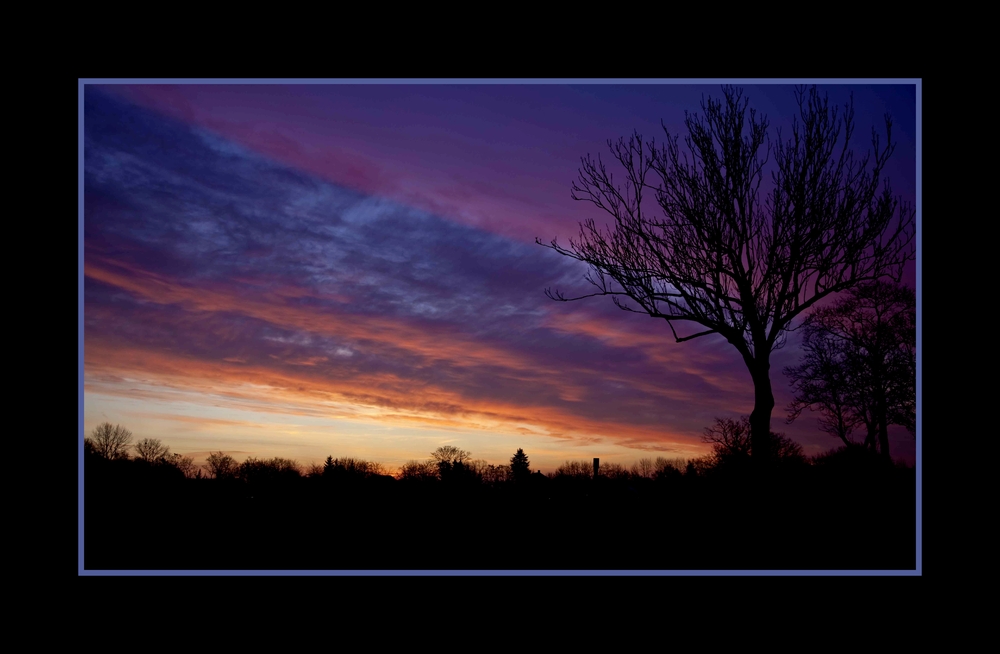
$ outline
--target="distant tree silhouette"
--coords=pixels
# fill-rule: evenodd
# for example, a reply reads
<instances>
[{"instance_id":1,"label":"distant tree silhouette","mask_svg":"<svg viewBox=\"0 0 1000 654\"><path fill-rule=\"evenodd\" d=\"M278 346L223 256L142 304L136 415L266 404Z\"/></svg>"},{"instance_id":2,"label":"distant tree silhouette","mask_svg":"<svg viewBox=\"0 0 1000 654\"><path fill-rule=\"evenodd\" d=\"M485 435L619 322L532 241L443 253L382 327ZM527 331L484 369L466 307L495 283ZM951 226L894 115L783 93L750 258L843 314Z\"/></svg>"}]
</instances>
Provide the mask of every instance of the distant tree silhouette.
<instances>
[{"instance_id":1,"label":"distant tree silhouette","mask_svg":"<svg viewBox=\"0 0 1000 654\"><path fill-rule=\"evenodd\" d=\"M749 420L747 416L739 419L717 419L714 425L705 429L703 441L713 446L713 455L717 464L731 464L749 460L751 451Z\"/></svg>"},{"instance_id":2,"label":"distant tree silhouette","mask_svg":"<svg viewBox=\"0 0 1000 654\"><path fill-rule=\"evenodd\" d=\"M631 471L622 464L614 462L602 462L600 468L600 476L610 479L621 480L625 480L631 478Z\"/></svg>"},{"instance_id":3,"label":"distant tree silhouette","mask_svg":"<svg viewBox=\"0 0 1000 654\"><path fill-rule=\"evenodd\" d=\"M804 357L799 365L785 368L784 372L791 379L795 397L789 408L788 422L794 421L805 407L821 412L820 424L823 430L841 439L846 446L854 443L850 436L856 426L863 424L866 429L865 447L881 453L885 461L890 461L888 426L894 424L903 426L913 433L915 429L916 407L916 300L913 290L896 284L874 282L862 286L841 297L831 306L816 309L802 325Z\"/></svg>"},{"instance_id":4,"label":"distant tree silhouette","mask_svg":"<svg viewBox=\"0 0 1000 654\"><path fill-rule=\"evenodd\" d=\"M490 464L481 469L481 477L485 483L498 484L506 482L512 479L512 471L510 465L494 464Z\"/></svg>"},{"instance_id":5,"label":"distant tree silhouette","mask_svg":"<svg viewBox=\"0 0 1000 654\"><path fill-rule=\"evenodd\" d=\"M159 439L149 438L144 438L135 443L134 448L136 452L136 458L148 463L152 463L165 460L169 454L169 447L163 445Z\"/></svg>"},{"instance_id":6,"label":"distant tree silhouette","mask_svg":"<svg viewBox=\"0 0 1000 654\"><path fill-rule=\"evenodd\" d=\"M129 458L128 450L133 438L132 432L121 425L113 425L109 422L104 422L96 427L92 432L91 439L95 452L106 459L115 460Z\"/></svg>"},{"instance_id":7,"label":"distant tree silhouette","mask_svg":"<svg viewBox=\"0 0 1000 654\"><path fill-rule=\"evenodd\" d=\"M530 477L531 472L530 467L529 457L523 451L523 449L518 448L516 452L512 457L510 461L510 467L512 479L516 482L522 482Z\"/></svg>"},{"instance_id":8,"label":"distant tree silhouette","mask_svg":"<svg viewBox=\"0 0 1000 654\"><path fill-rule=\"evenodd\" d=\"M470 460L471 456L470 452L461 449L450 445L438 447L431 455L431 459L436 465L438 470L439 476L442 480L450 481L460 479L465 479L467 475L465 461Z\"/></svg>"},{"instance_id":9,"label":"distant tree silhouette","mask_svg":"<svg viewBox=\"0 0 1000 654\"><path fill-rule=\"evenodd\" d=\"M644 478L653 478L656 471L656 465L653 460L646 458L641 458L631 467L630 471L633 476Z\"/></svg>"},{"instance_id":10,"label":"distant tree silhouette","mask_svg":"<svg viewBox=\"0 0 1000 654\"><path fill-rule=\"evenodd\" d=\"M662 456L655 459L654 464L654 478L673 478L683 474L687 465L687 461L682 458L677 458L669 460Z\"/></svg>"},{"instance_id":11,"label":"distant tree silhouette","mask_svg":"<svg viewBox=\"0 0 1000 654\"><path fill-rule=\"evenodd\" d=\"M713 448L710 460L713 467L735 467L748 464L752 455L750 416L743 416L738 419L716 419L715 424L705 430L703 442L712 444ZM770 432L768 446L777 461L786 463L791 462L805 463L806 459L800 445L780 433Z\"/></svg>"},{"instance_id":12,"label":"distant tree silhouette","mask_svg":"<svg viewBox=\"0 0 1000 654\"><path fill-rule=\"evenodd\" d=\"M485 481L484 474L487 470L489 465L485 460L479 459L469 459L464 462L464 465L468 475L479 482Z\"/></svg>"},{"instance_id":13,"label":"distant tree silhouette","mask_svg":"<svg viewBox=\"0 0 1000 654\"><path fill-rule=\"evenodd\" d=\"M208 470L213 477L217 479L227 479L234 478L237 474L239 466L233 457L220 451L211 453L206 461Z\"/></svg>"},{"instance_id":14,"label":"distant tree silhouette","mask_svg":"<svg viewBox=\"0 0 1000 654\"><path fill-rule=\"evenodd\" d=\"M853 386L854 380L845 364L849 355L847 345L834 339L822 338L806 324L803 345L806 352L798 366L786 367L784 371L791 381L795 397L788 409L787 423L791 424L801 413L804 408L821 411L819 423L821 430L842 440L845 445L852 445L851 435L855 427L870 415L856 407L856 402L860 397Z\"/></svg>"},{"instance_id":15,"label":"distant tree silhouette","mask_svg":"<svg viewBox=\"0 0 1000 654\"><path fill-rule=\"evenodd\" d=\"M421 461L411 460L406 462L402 465L397 473L397 478L401 480L427 482L439 479L439 470L437 465L431 461Z\"/></svg>"},{"instance_id":16,"label":"distant tree silhouette","mask_svg":"<svg viewBox=\"0 0 1000 654\"><path fill-rule=\"evenodd\" d=\"M259 459L255 457L249 457L237 467L237 475L240 479L252 483L264 483L297 478L301 477L301 471L296 461L277 457L266 459Z\"/></svg>"},{"instance_id":17,"label":"distant tree silhouette","mask_svg":"<svg viewBox=\"0 0 1000 654\"><path fill-rule=\"evenodd\" d=\"M660 481L682 478L687 462L685 459L678 458L670 461L663 457L658 457L653 463L653 470L651 474L647 475L642 472L641 465L638 470L639 476Z\"/></svg>"},{"instance_id":18,"label":"distant tree silhouette","mask_svg":"<svg viewBox=\"0 0 1000 654\"><path fill-rule=\"evenodd\" d=\"M322 468L322 476L327 479L346 481L351 480L360 480L385 475L386 471L383 465L379 463L351 457L335 458L328 456Z\"/></svg>"},{"instance_id":19,"label":"distant tree silhouette","mask_svg":"<svg viewBox=\"0 0 1000 654\"><path fill-rule=\"evenodd\" d=\"M559 477L581 478L593 478L593 464L589 461L567 461L556 469L554 476Z\"/></svg>"},{"instance_id":20,"label":"distant tree silhouette","mask_svg":"<svg viewBox=\"0 0 1000 654\"><path fill-rule=\"evenodd\" d=\"M168 464L173 466L179 470L188 478L201 478L202 474L201 468L195 465L192 457L185 457L176 453L166 454L163 460Z\"/></svg>"},{"instance_id":21,"label":"distant tree silhouette","mask_svg":"<svg viewBox=\"0 0 1000 654\"><path fill-rule=\"evenodd\" d=\"M450 482L460 482L467 485L474 485L479 479L474 468L467 465L465 461L455 461L450 467L444 468L441 472L442 480Z\"/></svg>"},{"instance_id":22,"label":"distant tree silhouette","mask_svg":"<svg viewBox=\"0 0 1000 654\"><path fill-rule=\"evenodd\" d=\"M544 246L591 266L587 278L597 292L571 297L547 289L547 296L560 302L609 295L619 308L665 319L677 343L717 333L737 349L753 379L755 403L750 417L753 458L763 462L777 457L769 432L774 400L770 378L770 355L784 344L791 321L823 299L876 279L900 279L906 262L913 258L914 209L893 196L888 180L881 175L893 150L890 116L885 116L886 140L884 147L873 128L871 152L857 158L849 146L855 126L851 102L841 116L815 88L797 88L799 116L793 121L791 139L770 144L767 119L749 107L740 90L726 86L721 101L709 98L701 103L704 115L686 114L684 149L667 129L665 144L645 143L640 133L607 145L626 173L617 181L600 158L584 157L572 198L589 201L615 218L613 227L601 230L591 218L581 223L580 237L564 248L554 240ZM761 194L765 163L772 150L775 157L770 189ZM661 216L643 203L647 191L654 196ZM694 325L686 334L678 333L676 326Z\"/></svg>"},{"instance_id":23,"label":"distant tree silhouette","mask_svg":"<svg viewBox=\"0 0 1000 654\"><path fill-rule=\"evenodd\" d=\"M704 456L688 460L685 467L684 476L687 478L696 478L705 474L715 466L717 460L712 456Z\"/></svg>"},{"instance_id":24,"label":"distant tree silhouette","mask_svg":"<svg viewBox=\"0 0 1000 654\"><path fill-rule=\"evenodd\" d=\"M456 462L463 462L471 458L471 453L451 445L446 445L438 448L431 454L431 458L436 462L446 462L450 464Z\"/></svg>"}]
</instances>

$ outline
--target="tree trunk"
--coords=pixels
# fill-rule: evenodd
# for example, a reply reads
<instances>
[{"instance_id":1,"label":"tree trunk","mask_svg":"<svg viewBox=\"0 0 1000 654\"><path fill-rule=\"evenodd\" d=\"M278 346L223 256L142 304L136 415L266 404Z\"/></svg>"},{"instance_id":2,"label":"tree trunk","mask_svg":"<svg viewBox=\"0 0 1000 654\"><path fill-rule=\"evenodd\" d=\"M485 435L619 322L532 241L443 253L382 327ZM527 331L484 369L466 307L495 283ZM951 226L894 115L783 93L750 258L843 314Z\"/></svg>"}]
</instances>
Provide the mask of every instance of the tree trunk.
<instances>
[{"instance_id":1,"label":"tree trunk","mask_svg":"<svg viewBox=\"0 0 1000 654\"><path fill-rule=\"evenodd\" d=\"M771 414L775 404L769 375L770 361L766 359L762 361L755 361L751 374L754 383L755 395L755 406L750 416L751 436L751 456L755 464L766 464L772 461L775 456L770 431Z\"/></svg>"},{"instance_id":2,"label":"tree trunk","mask_svg":"<svg viewBox=\"0 0 1000 654\"><path fill-rule=\"evenodd\" d=\"M877 420L873 419L869 420L866 412L865 417L862 418L866 429L866 437L864 443L864 447L872 452L873 454L877 452ZM876 411L872 411L873 415Z\"/></svg>"},{"instance_id":3,"label":"tree trunk","mask_svg":"<svg viewBox=\"0 0 1000 654\"><path fill-rule=\"evenodd\" d=\"M847 426L843 417L844 410L842 406L837 406L837 434L841 439L845 446L849 447L851 445L851 441L847 437Z\"/></svg>"},{"instance_id":4,"label":"tree trunk","mask_svg":"<svg viewBox=\"0 0 1000 654\"><path fill-rule=\"evenodd\" d=\"M880 389L877 396L877 433L881 457L886 463L891 463L891 457L889 449L888 432L888 414L886 397L884 391Z\"/></svg>"}]
</instances>

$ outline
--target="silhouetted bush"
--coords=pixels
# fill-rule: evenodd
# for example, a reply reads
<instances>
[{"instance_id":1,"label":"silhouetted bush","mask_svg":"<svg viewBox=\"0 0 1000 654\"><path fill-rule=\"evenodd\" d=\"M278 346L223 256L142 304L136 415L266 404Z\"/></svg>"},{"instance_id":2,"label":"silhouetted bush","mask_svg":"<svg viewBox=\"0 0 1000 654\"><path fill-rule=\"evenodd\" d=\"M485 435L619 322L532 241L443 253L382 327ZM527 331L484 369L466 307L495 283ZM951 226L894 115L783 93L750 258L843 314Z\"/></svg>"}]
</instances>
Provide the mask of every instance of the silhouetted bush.
<instances>
[{"instance_id":1,"label":"silhouetted bush","mask_svg":"<svg viewBox=\"0 0 1000 654\"><path fill-rule=\"evenodd\" d=\"M712 451L707 467L711 470L724 470L734 473L750 470L751 460L751 428L749 416L743 416L738 419L716 419L715 424L705 430L703 441L712 445ZM785 468L806 465L809 461L803 454L801 446L781 433L772 432L765 445L769 450L769 455L764 459Z\"/></svg>"},{"instance_id":2,"label":"silhouetted bush","mask_svg":"<svg viewBox=\"0 0 1000 654\"><path fill-rule=\"evenodd\" d=\"M886 464L885 459L878 452L864 444L853 444L845 445L813 457L811 462L819 469L833 473L852 474L870 474L880 470L885 470Z\"/></svg>"}]
</instances>

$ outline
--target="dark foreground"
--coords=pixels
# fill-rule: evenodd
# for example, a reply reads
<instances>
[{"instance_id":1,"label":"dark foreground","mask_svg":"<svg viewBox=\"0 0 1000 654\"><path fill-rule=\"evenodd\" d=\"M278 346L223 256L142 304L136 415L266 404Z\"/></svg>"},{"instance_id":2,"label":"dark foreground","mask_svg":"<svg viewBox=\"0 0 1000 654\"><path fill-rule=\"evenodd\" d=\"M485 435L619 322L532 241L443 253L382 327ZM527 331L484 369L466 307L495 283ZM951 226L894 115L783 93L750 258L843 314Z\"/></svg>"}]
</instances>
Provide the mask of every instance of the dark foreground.
<instances>
[{"instance_id":1,"label":"dark foreground","mask_svg":"<svg viewBox=\"0 0 1000 654\"><path fill-rule=\"evenodd\" d=\"M913 470L889 469L876 474L821 473L810 469L760 480L739 475L618 483L614 480L532 478L529 484L489 487L405 482L384 478L359 484L330 484L321 479L300 479L296 483L253 488L237 481L199 480L120 473L109 467L87 474L85 482L84 565L87 570L795 570L913 570L916 566L915 484Z\"/></svg>"}]
</instances>

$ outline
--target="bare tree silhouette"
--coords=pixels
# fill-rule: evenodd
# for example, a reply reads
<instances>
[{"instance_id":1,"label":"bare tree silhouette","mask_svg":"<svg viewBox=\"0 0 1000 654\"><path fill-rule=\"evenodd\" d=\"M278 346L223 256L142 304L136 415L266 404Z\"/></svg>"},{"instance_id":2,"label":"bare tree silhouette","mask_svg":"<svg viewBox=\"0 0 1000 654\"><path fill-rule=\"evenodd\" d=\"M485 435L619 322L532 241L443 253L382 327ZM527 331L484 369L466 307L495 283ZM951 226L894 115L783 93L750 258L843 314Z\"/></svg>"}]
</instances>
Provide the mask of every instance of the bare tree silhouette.
<instances>
[{"instance_id":1,"label":"bare tree silhouette","mask_svg":"<svg viewBox=\"0 0 1000 654\"><path fill-rule=\"evenodd\" d=\"M586 478L592 478L594 469L593 465L591 461L567 461L556 469L554 475L581 479Z\"/></svg>"},{"instance_id":2,"label":"bare tree silhouette","mask_svg":"<svg viewBox=\"0 0 1000 654\"><path fill-rule=\"evenodd\" d=\"M646 458L640 458L631 468L631 472L635 477L648 478L653 478L656 471L656 465L652 459Z\"/></svg>"},{"instance_id":3,"label":"bare tree silhouette","mask_svg":"<svg viewBox=\"0 0 1000 654\"><path fill-rule=\"evenodd\" d=\"M108 421L97 426L89 439L94 449L98 454L107 459L125 459L129 458L128 450L133 438L132 432L121 425L113 425Z\"/></svg>"},{"instance_id":4,"label":"bare tree silhouette","mask_svg":"<svg viewBox=\"0 0 1000 654\"><path fill-rule=\"evenodd\" d=\"M404 463L399 469L396 475L399 480L428 482L437 479L439 472L437 467L432 462L426 461L421 461L411 460Z\"/></svg>"},{"instance_id":5,"label":"bare tree silhouette","mask_svg":"<svg viewBox=\"0 0 1000 654\"><path fill-rule=\"evenodd\" d=\"M465 463L471 459L471 453L454 446L446 445L438 448L431 454L431 458L438 470L439 475L442 480L454 481L459 479L466 480L467 475L467 471Z\"/></svg>"},{"instance_id":6,"label":"bare tree silhouette","mask_svg":"<svg viewBox=\"0 0 1000 654\"><path fill-rule=\"evenodd\" d=\"M661 147L637 134L607 145L626 173L618 182L600 158L584 157L572 198L591 202L614 218L613 226L601 230L591 218L581 223L580 237L562 248L555 239L544 246L591 266L587 278L597 292L570 297L547 288L548 297L563 302L608 294L620 308L664 319L678 343L716 333L737 348L754 382L755 405L750 417L753 459L764 462L777 454L769 450L770 419L774 404L770 375L770 353L783 346L790 321L824 298L884 277L900 280L905 263L913 258L914 209L894 196L888 181L879 179L895 145L891 142L891 118L886 114L886 145L872 128L872 151L857 158L849 146L854 129L853 103L840 115L814 87L795 90L800 115L793 120L791 138L770 145L767 118L749 107L740 90L726 86L721 100L702 101L703 116L687 114L684 150L664 126L667 141ZM761 195L765 164L772 150L775 158L770 190ZM648 209L643 196L651 190L662 215ZM681 335L676 328L688 324L697 326Z\"/></svg>"},{"instance_id":7,"label":"bare tree silhouette","mask_svg":"<svg viewBox=\"0 0 1000 654\"><path fill-rule=\"evenodd\" d=\"M196 466L192 457L186 457L176 453L166 454L164 460L171 465L178 469L187 478L201 478L202 470L200 466Z\"/></svg>"},{"instance_id":8,"label":"bare tree silhouette","mask_svg":"<svg viewBox=\"0 0 1000 654\"><path fill-rule=\"evenodd\" d=\"M438 448L431 454L431 458L436 462L444 462L451 464L458 462L463 462L471 458L471 453L454 446L446 445Z\"/></svg>"},{"instance_id":9,"label":"bare tree silhouette","mask_svg":"<svg viewBox=\"0 0 1000 654\"><path fill-rule=\"evenodd\" d=\"M151 463L166 459L169 454L169 447L163 445L159 439L145 438L137 442L134 446L138 459Z\"/></svg>"},{"instance_id":10,"label":"bare tree silhouette","mask_svg":"<svg viewBox=\"0 0 1000 654\"><path fill-rule=\"evenodd\" d=\"M745 416L738 419L717 419L714 425L706 429L703 438L703 442L712 444L714 461L718 464L735 463L750 457L750 428L749 419Z\"/></svg>"},{"instance_id":11,"label":"bare tree silhouette","mask_svg":"<svg viewBox=\"0 0 1000 654\"><path fill-rule=\"evenodd\" d=\"M246 482L253 484L269 484L301 478L301 469L296 461L279 457L273 457L269 459L259 459L255 457L249 457L238 466L236 476Z\"/></svg>"},{"instance_id":12,"label":"bare tree silhouette","mask_svg":"<svg viewBox=\"0 0 1000 654\"><path fill-rule=\"evenodd\" d=\"M750 462L752 450L751 440L752 436L750 418L742 415L739 419L725 419L717 418L714 425L706 429L702 441L712 444L713 450L710 459L712 466L717 467L725 466L730 467ZM802 463L806 462L801 446L781 433L769 432L769 449L777 461Z\"/></svg>"},{"instance_id":13,"label":"bare tree silhouette","mask_svg":"<svg viewBox=\"0 0 1000 654\"><path fill-rule=\"evenodd\" d=\"M239 466L233 457L221 452L211 452L207 460L207 466L208 470L213 477L217 479L227 479L235 477L238 471Z\"/></svg>"},{"instance_id":14,"label":"bare tree silhouette","mask_svg":"<svg viewBox=\"0 0 1000 654\"><path fill-rule=\"evenodd\" d=\"M804 356L800 365L783 369L792 381L795 397L789 408L788 422L794 421L805 407L821 411L821 427L827 432L837 436L847 445L853 444L850 435L853 428L863 423L867 432L864 445L889 460L888 425L895 424L906 427L912 434L915 430L916 410L916 303L914 291L905 287L881 281L863 285L840 298L832 306L816 309L802 324Z\"/></svg>"}]
</instances>

